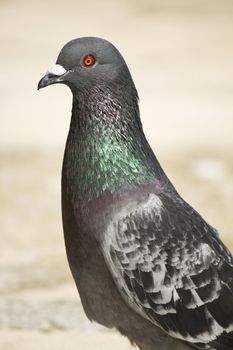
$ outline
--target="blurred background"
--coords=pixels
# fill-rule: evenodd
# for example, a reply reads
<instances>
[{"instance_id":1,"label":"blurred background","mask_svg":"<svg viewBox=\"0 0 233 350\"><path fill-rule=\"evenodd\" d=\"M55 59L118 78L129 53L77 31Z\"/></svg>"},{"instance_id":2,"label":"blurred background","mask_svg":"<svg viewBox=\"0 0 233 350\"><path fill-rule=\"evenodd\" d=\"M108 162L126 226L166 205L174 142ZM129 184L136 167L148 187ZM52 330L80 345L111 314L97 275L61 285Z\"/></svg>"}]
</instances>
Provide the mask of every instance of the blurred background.
<instances>
[{"instance_id":1,"label":"blurred background","mask_svg":"<svg viewBox=\"0 0 233 350\"><path fill-rule=\"evenodd\" d=\"M71 92L64 86L54 86L38 92L37 83L49 66L55 63L59 51L66 42L80 36L100 36L113 42L125 57L137 87L140 98L141 114L145 132L163 167L183 197L202 214L209 223L217 228L226 244L233 250L232 227L233 187L233 0L134 0L62 1L48 0L44 1L0 0L1 45L0 64L1 73L0 84L1 125L0 130L0 223L1 227L0 244L0 349L64 349L114 349L131 350L129 343L117 334L90 323L84 315L66 260L62 229L60 203L60 177L63 152L71 114Z\"/></svg>"}]
</instances>

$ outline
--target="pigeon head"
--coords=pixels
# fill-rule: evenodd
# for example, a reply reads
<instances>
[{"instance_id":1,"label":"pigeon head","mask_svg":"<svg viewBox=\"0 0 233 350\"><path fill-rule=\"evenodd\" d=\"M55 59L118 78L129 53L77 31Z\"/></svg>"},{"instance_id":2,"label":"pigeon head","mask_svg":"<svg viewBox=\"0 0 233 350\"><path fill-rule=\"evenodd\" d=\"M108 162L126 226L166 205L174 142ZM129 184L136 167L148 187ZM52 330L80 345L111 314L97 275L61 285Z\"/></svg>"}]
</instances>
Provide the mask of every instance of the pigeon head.
<instances>
[{"instance_id":1,"label":"pigeon head","mask_svg":"<svg viewBox=\"0 0 233 350\"><path fill-rule=\"evenodd\" d=\"M129 83L134 86L130 73L123 58L117 49L108 41L95 37L83 37L68 42L62 49L58 57L55 65L48 69L44 77L40 81L38 85L38 89L54 84L62 83L70 87L70 88L75 95L84 90L89 90L94 86L100 85L103 86L109 86L117 80L117 85L129 85Z\"/></svg>"}]
</instances>

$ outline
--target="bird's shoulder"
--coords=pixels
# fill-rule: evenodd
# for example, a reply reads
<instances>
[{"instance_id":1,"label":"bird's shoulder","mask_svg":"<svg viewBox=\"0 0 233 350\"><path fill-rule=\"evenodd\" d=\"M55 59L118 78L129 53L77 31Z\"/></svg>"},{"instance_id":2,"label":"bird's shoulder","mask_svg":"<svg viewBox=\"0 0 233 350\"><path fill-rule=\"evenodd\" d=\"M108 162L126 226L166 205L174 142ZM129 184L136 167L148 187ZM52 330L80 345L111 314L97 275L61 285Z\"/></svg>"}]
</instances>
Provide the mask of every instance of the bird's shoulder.
<instances>
[{"instance_id":1,"label":"bird's shoulder","mask_svg":"<svg viewBox=\"0 0 233 350\"><path fill-rule=\"evenodd\" d=\"M119 290L126 301L134 310L161 327L172 336L194 343L209 343L215 341L222 335L233 330L233 264L232 256L220 239L216 230L206 223L204 219L192 208L178 196L170 193L150 193L138 200L133 200L116 211L107 226L102 246L105 258L111 272Z\"/></svg>"}]
</instances>

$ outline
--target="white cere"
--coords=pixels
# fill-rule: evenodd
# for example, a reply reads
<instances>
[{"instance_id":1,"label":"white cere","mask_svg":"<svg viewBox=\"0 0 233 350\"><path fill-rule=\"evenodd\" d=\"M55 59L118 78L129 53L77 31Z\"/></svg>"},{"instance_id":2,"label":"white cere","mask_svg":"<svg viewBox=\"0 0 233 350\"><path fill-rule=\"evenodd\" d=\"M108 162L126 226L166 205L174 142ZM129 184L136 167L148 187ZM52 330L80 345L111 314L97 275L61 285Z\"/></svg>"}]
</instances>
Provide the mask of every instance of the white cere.
<instances>
[{"instance_id":1,"label":"white cere","mask_svg":"<svg viewBox=\"0 0 233 350\"><path fill-rule=\"evenodd\" d=\"M60 76L66 73L67 72L65 68L62 66L58 64L52 66L47 70L46 74L52 74L50 75Z\"/></svg>"}]
</instances>

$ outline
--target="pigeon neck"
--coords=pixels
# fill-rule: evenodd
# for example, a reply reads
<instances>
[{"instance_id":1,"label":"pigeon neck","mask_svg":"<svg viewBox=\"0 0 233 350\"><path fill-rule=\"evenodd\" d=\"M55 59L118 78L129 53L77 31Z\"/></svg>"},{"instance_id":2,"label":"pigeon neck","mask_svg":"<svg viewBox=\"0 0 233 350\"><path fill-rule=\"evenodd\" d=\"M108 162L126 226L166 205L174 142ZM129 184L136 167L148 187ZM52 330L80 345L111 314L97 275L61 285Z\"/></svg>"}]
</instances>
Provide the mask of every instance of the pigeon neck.
<instances>
[{"instance_id":1,"label":"pigeon neck","mask_svg":"<svg viewBox=\"0 0 233 350\"><path fill-rule=\"evenodd\" d=\"M121 99L110 91L106 91L103 95L99 91L95 91L93 95L89 91L87 96L74 97L71 124L66 147L63 168L63 179L66 183L66 188L70 194L76 194L79 199L88 201L99 198L104 195L113 194L134 190L142 185L149 185L153 184L161 186L167 180L159 164L145 138L140 120L137 97L136 92L128 96L123 95Z\"/></svg>"}]
</instances>

